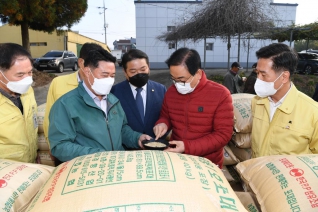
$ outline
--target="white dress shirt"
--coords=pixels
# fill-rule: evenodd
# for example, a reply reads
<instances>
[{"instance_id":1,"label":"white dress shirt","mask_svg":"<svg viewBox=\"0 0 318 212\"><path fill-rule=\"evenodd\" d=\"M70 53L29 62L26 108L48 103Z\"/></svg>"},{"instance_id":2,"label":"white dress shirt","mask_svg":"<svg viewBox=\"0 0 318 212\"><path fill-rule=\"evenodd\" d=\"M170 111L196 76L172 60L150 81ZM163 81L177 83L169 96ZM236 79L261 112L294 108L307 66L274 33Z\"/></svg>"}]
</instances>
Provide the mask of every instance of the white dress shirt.
<instances>
[{"instance_id":1,"label":"white dress shirt","mask_svg":"<svg viewBox=\"0 0 318 212\"><path fill-rule=\"evenodd\" d=\"M146 104L147 84L146 84L141 88L143 88L141 92L142 99L143 99L144 110L144 114L145 116L146 108ZM129 83L135 100L136 98L137 93L136 89L137 87L133 85L130 83Z\"/></svg>"},{"instance_id":2,"label":"white dress shirt","mask_svg":"<svg viewBox=\"0 0 318 212\"><path fill-rule=\"evenodd\" d=\"M275 103L272 99L271 97L268 97L270 105L270 121L272 121L272 119L275 113L277 108L282 104L287 95L291 89L292 83L288 91L279 101Z\"/></svg>"},{"instance_id":3,"label":"white dress shirt","mask_svg":"<svg viewBox=\"0 0 318 212\"><path fill-rule=\"evenodd\" d=\"M106 115L107 118L107 95L103 96L103 98L101 100L93 93L89 90L84 81L83 80L83 85L85 89L90 96L94 101L97 106L103 110Z\"/></svg>"}]
</instances>

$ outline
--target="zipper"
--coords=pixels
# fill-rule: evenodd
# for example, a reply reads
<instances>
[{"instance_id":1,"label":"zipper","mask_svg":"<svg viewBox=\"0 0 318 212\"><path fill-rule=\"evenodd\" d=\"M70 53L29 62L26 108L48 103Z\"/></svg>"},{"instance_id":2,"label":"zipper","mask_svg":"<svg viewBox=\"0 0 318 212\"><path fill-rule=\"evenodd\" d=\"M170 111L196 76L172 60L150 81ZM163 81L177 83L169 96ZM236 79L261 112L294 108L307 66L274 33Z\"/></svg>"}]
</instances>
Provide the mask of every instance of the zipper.
<instances>
[{"instance_id":1,"label":"zipper","mask_svg":"<svg viewBox=\"0 0 318 212\"><path fill-rule=\"evenodd\" d=\"M187 113L187 115L185 114L186 119L185 122L185 126L186 126L184 130L182 139L183 141L188 130L188 121L189 117ZM188 98L186 106L186 110L184 111L188 111L189 103L191 101L190 94L188 94L186 98Z\"/></svg>"},{"instance_id":2,"label":"zipper","mask_svg":"<svg viewBox=\"0 0 318 212\"><path fill-rule=\"evenodd\" d=\"M107 129L111 144L112 150L113 151L114 151L114 147L111 135L109 126L108 121L108 117L107 115L106 121Z\"/></svg>"}]
</instances>

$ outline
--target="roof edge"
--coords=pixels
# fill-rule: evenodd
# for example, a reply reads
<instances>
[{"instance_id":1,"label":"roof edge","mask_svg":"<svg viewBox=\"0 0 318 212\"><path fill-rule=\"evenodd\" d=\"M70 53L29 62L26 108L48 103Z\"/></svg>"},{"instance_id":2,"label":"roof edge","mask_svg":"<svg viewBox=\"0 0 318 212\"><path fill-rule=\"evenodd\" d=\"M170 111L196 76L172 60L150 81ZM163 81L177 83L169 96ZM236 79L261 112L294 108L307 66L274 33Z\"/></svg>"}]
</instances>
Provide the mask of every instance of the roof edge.
<instances>
[{"instance_id":1,"label":"roof edge","mask_svg":"<svg viewBox=\"0 0 318 212\"><path fill-rule=\"evenodd\" d=\"M296 3L294 4L290 3L270 3L270 5L279 6L296 6L297 8L298 4Z\"/></svg>"}]
</instances>

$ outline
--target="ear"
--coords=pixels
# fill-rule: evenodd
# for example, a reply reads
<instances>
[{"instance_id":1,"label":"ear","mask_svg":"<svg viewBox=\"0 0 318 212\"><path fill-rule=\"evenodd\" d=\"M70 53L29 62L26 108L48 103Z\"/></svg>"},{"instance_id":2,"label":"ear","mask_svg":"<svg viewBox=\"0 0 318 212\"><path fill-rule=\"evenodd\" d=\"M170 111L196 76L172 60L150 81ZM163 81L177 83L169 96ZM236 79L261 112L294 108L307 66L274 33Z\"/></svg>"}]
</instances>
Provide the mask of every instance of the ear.
<instances>
[{"instance_id":1,"label":"ear","mask_svg":"<svg viewBox=\"0 0 318 212\"><path fill-rule=\"evenodd\" d=\"M89 67L83 67L83 72L86 78L90 78L89 77L91 73Z\"/></svg>"},{"instance_id":2,"label":"ear","mask_svg":"<svg viewBox=\"0 0 318 212\"><path fill-rule=\"evenodd\" d=\"M197 73L199 77L200 80L202 77L203 70L201 69L200 68L197 72Z\"/></svg>"},{"instance_id":3,"label":"ear","mask_svg":"<svg viewBox=\"0 0 318 212\"><path fill-rule=\"evenodd\" d=\"M84 59L80 58L78 58L78 63L79 67L83 69L84 67Z\"/></svg>"},{"instance_id":4,"label":"ear","mask_svg":"<svg viewBox=\"0 0 318 212\"><path fill-rule=\"evenodd\" d=\"M286 83L290 81L290 72L288 71L284 71L282 75L283 79L283 83Z\"/></svg>"}]
</instances>

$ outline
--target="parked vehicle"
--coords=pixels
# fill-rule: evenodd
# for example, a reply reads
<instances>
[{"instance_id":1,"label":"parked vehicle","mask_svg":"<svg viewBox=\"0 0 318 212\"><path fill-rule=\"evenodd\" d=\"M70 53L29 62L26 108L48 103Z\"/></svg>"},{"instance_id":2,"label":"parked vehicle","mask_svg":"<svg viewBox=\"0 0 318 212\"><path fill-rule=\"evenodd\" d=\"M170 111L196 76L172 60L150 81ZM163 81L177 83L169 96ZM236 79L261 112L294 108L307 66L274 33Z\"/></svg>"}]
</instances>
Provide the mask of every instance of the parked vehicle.
<instances>
[{"instance_id":1,"label":"parked vehicle","mask_svg":"<svg viewBox=\"0 0 318 212\"><path fill-rule=\"evenodd\" d=\"M69 51L65 51L51 50L41 57L36 59L35 58L34 64L33 64L36 69L40 71L45 70L55 70L61 73L65 70L63 69L72 68L75 72L78 68L78 58L73 52Z\"/></svg>"},{"instance_id":2,"label":"parked vehicle","mask_svg":"<svg viewBox=\"0 0 318 212\"><path fill-rule=\"evenodd\" d=\"M305 53L299 52L301 53L298 53L299 60L298 61L297 71L298 73L307 74L313 74L318 73L318 55L314 53Z\"/></svg>"},{"instance_id":3,"label":"parked vehicle","mask_svg":"<svg viewBox=\"0 0 318 212\"><path fill-rule=\"evenodd\" d=\"M111 53L115 58L116 56L116 60L119 66L122 66L122 57L123 55L122 50L112 50Z\"/></svg>"}]
</instances>

